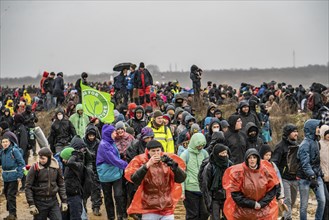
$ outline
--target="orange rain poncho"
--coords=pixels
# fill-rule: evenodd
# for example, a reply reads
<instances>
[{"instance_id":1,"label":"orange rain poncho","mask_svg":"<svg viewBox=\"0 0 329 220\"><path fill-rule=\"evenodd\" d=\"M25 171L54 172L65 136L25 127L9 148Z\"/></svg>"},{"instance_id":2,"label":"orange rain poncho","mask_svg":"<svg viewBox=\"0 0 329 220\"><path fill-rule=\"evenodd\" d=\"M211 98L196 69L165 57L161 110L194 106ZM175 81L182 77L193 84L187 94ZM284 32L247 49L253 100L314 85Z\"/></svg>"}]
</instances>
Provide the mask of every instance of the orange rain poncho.
<instances>
[{"instance_id":1,"label":"orange rain poncho","mask_svg":"<svg viewBox=\"0 0 329 220\"><path fill-rule=\"evenodd\" d=\"M236 204L231 196L231 192L242 192L244 196L250 199L257 201L261 200L266 194L268 192L280 182L273 167L268 161L261 160L259 169L253 170L248 167L245 162L240 164L235 165L227 169L224 174L223 179L222 185L226 191L226 200L224 206L224 211L225 215L228 220L276 220L278 216L278 206L275 198L266 206L258 210L249 208L242 208Z\"/></svg>"},{"instance_id":2,"label":"orange rain poncho","mask_svg":"<svg viewBox=\"0 0 329 220\"><path fill-rule=\"evenodd\" d=\"M175 209L176 205L180 198L182 193L182 189L181 184L174 182L174 174L172 170L168 166L161 162L150 167L141 184L135 194L132 202L130 206L127 211L128 214L140 214L153 213L161 215L169 215L173 214ZM125 170L125 177L128 181L132 182L131 177L139 168L149 160L148 155L148 151L146 148L145 154L138 155L129 163ZM174 154L166 153L161 153L161 155L165 154L172 158L176 162L181 169L185 171L186 166L184 162L181 158Z\"/></svg>"}]
</instances>

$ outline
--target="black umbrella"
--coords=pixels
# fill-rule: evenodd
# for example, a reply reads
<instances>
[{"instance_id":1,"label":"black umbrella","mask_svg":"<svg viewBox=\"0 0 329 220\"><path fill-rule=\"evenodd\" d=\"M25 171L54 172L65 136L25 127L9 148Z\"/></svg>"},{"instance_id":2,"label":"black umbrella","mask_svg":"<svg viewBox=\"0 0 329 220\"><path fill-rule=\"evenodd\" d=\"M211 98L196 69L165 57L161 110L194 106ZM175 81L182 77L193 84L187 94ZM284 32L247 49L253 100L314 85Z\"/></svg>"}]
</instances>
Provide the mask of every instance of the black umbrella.
<instances>
[{"instance_id":1,"label":"black umbrella","mask_svg":"<svg viewBox=\"0 0 329 220\"><path fill-rule=\"evenodd\" d=\"M113 67L113 71L119 71L119 72L123 70L124 69L128 69L129 71L129 69L132 64L133 63L126 62L128 63L122 63L118 64Z\"/></svg>"}]
</instances>

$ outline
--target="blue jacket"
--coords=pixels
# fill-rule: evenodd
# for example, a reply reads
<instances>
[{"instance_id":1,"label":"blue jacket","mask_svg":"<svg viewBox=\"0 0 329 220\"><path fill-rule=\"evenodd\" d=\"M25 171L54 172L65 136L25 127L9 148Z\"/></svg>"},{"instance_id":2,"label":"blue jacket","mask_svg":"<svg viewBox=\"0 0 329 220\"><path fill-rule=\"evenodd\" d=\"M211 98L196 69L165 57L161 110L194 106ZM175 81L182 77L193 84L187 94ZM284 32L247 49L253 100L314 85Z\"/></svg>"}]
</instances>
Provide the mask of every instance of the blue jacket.
<instances>
[{"instance_id":1,"label":"blue jacket","mask_svg":"<svg viewBox=\"0 0 329 220\"><path fill-rule=\"evenodd\" d=\"M21 153L20 152L17 148L16 146L11 145L6 149L0 151L0 165L2 165L2 171L3 169L2 175L4 183L5 182L10 182L15 181L18 179L22 179L24 174L23 173L23 168L25 167L25 163Z\"/></svg>"},{"instance_id":2,"label":"blue jacket","mask_svg":"<svg viewBox=\"0 0 329 220\"><path fill-rule=\"evenodd\" d=\"M131 72L129 76L128 78L127 76L128 81L127 90L132 90L134 87L134 79L135 73L136 71L132 72Z\"/></svg>"},{"instance_id":3,"label":"blue jacket","mask_svg":"<svg viewBox=\"0 0 329 220\"><path fill-rule=\"evenodd\" d=\"M315 136L316 128L320 122L320 120L310 119L305 122L304 127L304 131L305 137L301 144L300 145L298 150L297 157L299 160L301 165L298 171L297 172L297 176L302 179L308 179L313 176L317 177L322 176L322 171L320 165L320 155L318 142L316 140L316 134Z\"/></svg>"},{"instance_id":4,"label":"blue jacket","mask_svg":"<svg viewBox=\"0 0 329 220\"><path fill-rule=\"evenodd\" d=\"M97 172L99 176L100 182L112 182L122 177L123 171L126 167L128 165L127 162L121 159L120 158L119 152L111 136L115 129L112 125L104 124L102 131L102 139L99 145L96 160Z\"/></svg>"}]
</instances>

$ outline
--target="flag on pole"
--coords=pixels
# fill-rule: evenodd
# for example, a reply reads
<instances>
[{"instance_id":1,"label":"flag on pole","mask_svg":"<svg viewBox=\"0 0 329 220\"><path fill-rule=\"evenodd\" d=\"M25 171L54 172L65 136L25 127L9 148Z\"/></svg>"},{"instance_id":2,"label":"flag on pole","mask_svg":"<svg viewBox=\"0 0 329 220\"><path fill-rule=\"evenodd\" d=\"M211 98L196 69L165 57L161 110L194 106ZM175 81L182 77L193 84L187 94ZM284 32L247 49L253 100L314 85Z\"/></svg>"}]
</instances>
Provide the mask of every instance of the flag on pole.
<instances>
[{"instance_id":1,"label":"flag on pole","mask_svg":"<svg viewBox=\"0 0 329 220\"><path fill-rule=\"evenodd\" d=\"M83 106L83 110L85 114L92 117L96 117L102 121L104 123L112 123L114 120L114 106L112 102L111 101L111 95L108 93L99 91L88 86L81 84L82 102Z\"/></svg>"}]
</instances>

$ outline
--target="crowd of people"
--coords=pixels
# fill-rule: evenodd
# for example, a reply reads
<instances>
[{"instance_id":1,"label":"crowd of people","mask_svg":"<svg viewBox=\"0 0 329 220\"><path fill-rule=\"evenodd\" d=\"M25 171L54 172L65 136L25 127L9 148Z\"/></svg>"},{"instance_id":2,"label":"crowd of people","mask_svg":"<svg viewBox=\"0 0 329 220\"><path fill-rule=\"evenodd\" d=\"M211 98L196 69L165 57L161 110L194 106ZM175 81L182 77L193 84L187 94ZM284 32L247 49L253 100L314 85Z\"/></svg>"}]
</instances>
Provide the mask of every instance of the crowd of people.
<instances>
[{"instance_id":1,"label":"crowd of people","mask_svg":"<svg viewBox=\"0 0 329 220\"><path fill-rule=\"evenodd\" d=\"M100 210L104 200L107 219L128 219L167 220L174 219L174 211L178 201L182 200L185 207L187 220L200 219L278 219L280 206L283 210L281 219L287 220L291 219L298 192L300 196L300 220L306 220L310 189L314 192L317 203L315 220L328 219L329 159L329 98L327 88L319 83L313 83L309 90L300 85L296 87L273 81L256 86L244 83L237 90L230 86L208 82L206 88L201 88L202 70L194 64L191 68L192 89L181 88L179 82L155 83L144 63L140 63L139 68L135 64L123 68L113 82L97 83L88 81L88 73L83 73L76 83L65 83L63 73L44 72L39 90L33 91L36 95L31 97L26 88L1 88L0 134L1 138L0 163L2 169L3 193L7 201L8 220L21 218L17 215L16 196L19 191L25 194L30 211L34 219L87 219L87 202L90 197L93 215L101 216ZM81 84L111 93L115 106L113 123L107 124L98 118L85 115L82 104ZM287 123L282 127L281 139L277 144L272 141L271 117L311 111L311 117L304 124L304 139L299 143L300 132L295 124ZM51 111L55 112L47 139L43 140L38 123L38 111ZM235 112L223 112L222 106L227 103L236 104ZM37 158L37 162L29 164L30 151ZM200 105L207 107L204 116ZM40 149L36 148L38 142Z\"/></svg>"}]
</instances>

